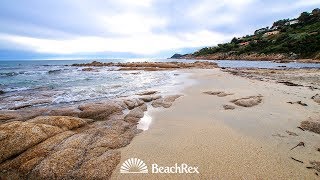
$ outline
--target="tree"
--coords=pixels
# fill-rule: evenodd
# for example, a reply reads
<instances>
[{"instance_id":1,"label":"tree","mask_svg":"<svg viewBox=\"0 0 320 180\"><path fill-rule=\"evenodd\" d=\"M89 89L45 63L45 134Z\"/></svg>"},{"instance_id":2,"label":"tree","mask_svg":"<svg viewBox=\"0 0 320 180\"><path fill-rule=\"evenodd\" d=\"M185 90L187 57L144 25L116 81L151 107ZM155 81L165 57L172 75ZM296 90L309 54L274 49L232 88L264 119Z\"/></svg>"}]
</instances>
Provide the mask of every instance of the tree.
<instances>
[{"instance_id":1,"label":"tree","mask_svg":"<svg viewBox=\"0 0 320 180\"><path fill-rule=\"evenodd\" d=\"M231 43L233 43L237 44L239 42L237 38L235 36L231 41Z\"/></svg>"},{"instance_id":2,"label":"tree","mask_svg":"<svg viewBox=\"0 0 320 180\"><path fill-rule=\"evenodd\" d=\"M301 14L298 18L299 21L303 23L308 21L310 18L310 14L308 12L305 12L301 13Z\"/></svg>"},{"instance_id":3,"label":"tree","mask_svg":"<svg viewBox=\"0 0 320 180\"><path fill-rule=\"evenodd\" d=\"M289 19L281 19L283 20L279 20L275 22L274 22L272 27L278 26L282 27L280 26L284 26L288 21L289 23Z\"/></svg>"}]
</instances>

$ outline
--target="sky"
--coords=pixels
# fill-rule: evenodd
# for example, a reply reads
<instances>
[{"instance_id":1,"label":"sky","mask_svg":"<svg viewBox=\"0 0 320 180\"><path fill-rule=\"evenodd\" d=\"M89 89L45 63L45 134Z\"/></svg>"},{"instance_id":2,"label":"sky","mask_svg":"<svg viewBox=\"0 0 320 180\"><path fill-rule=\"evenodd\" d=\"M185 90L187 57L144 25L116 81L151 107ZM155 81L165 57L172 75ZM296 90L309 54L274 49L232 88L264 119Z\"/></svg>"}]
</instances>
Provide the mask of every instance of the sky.
<instances>
[{"instance_id":1,"label":"sky","mask_svg":"<svg viewBox=\"0 0 320 180\"><path fill-rule=\"evenodd\" d=\"M216 45L220 43L228 42L234 37L239 37L248 34L253 34L254 30L271 25L275 20L298 17L301 12L309 11L320 6L320 0L283 0L279 1L269 0L179 0L82 0L0 0L0 59L4 60L15 59L86 58L90 57L105 58L130 58L149 57L160 58L169 57L175 53L190 53L203 47Z\"/></svg>"}]
</instances>

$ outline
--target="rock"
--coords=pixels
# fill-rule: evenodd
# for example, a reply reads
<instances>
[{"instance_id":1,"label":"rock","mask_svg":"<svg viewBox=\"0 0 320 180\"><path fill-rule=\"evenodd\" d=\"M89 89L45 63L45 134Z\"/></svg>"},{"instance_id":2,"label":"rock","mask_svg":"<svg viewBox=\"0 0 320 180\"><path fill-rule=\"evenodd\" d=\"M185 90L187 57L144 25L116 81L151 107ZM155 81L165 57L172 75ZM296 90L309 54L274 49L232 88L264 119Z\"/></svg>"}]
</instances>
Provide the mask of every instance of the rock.
<instances>
[{"instance_id":1,"label":"rock","mask_svg":"<svg viewBox=\"0 0 320 180\"><path fill-rule=\"evenodd\" d=\"M31 147L43 141L52 136L62 132L62 130L58 127L45 124L38 124L26 122L21 122L15 121L4 124L0 126L0 136L1 138L0 143L2 144L0 147L0 163L7 159L19 154Z\"/></svg>"},{"instance_id":2,"label":"rock","mask_svg":"<svg viewBox=\"0 0 320 180\"><path fill-rule=\"evenodd\" d=\"M82 165L76 174L76 176L80 179L109 179L112 173L120 162L121 157L119 151L107 151L107 152L103 154L100 156L95 157L89 160L82 164Z\"/></svg>"},{"instance_id":3,"label":"rock","mask_svg":"<svg viewBox=\"0 0 320 180\"><path fill-rule=\"evenodd\" d=\"M7 123L5 122L18 121L25 121L33 118L39 116L47 114L48 110L47 108L38 108L40 107L32 109L13 110L6 110L0 111L0 124Z\"/></svg>"},{"instance_id":4,"label":"rock","mask_svg":"<svg viewBox=\"0 0 320 180\"><path fill-rule=\"evenodd\" d=\"M141 132L136 125L143 116L148 106L140 99L132 99L125 101L106 101L82 104L77 107L66 107L58 109L26 109L15 111L0 111L0 131L0 141L3 145L0 148L0 179L104 179L108 179L120 161L120 152L116 150L129 144L137 133ZM122 111L132 104L132 110L125 116ZM172 102L178 97L167 97L165 101ZM47 115L69 115L67 116L42 116ZM8 122L17 119L25 121L18 121ZM156 97L158 96L152 96L152 100Z\"/></svg>"},{"instance_id":5,"label":"rock","mask_svg":"<svg viewBox=\"0 0 320 180\"><path fill-rule=\"evenodd\" d=\"M17 116L18 115L9 114L1 113L0 111L0 121L5 121L16 118Z\"/></svg>"},{"instance_id":6,"label":"rock","mask_svg":"<svg viewBox=\"0 0 320 180\"><path fill-rule=\"evenodd\" d=\"M143 103L144 105L144 101L139 99L131 99L127 100L124 100L124 103L128 106L126 107L130 110L134 108L142 105Z\"/></svg>"},{"instance_id":7,"label":"rock","mask_svg":"<svg viewBox=\"0 0 320 180\"><path fill-rule=\"evenodd\" d=\"M320 119L314 119L310 118L309 120L303 121L301 123L300 127L304 129L305 130L307 130L315 133L320 134Z\"/></svg>"},{"instance_id":8,"label":"rock","mask_svg":"<svg viewBox=\"0 0 320 180\"><path fill-rule=\"evenodd\" d=\"M195 68L206 69L211 69L219 67L216 63L212 62L205 62L197 61L192 63L174 62L138 62L118 63L104 63L93 61L95 62L84 64L74 64L71 66L78 66L82 67L93 66L99 66L97 67L104 66L114 66L121 67L118 69L119 71L134 70L156 71L163 70L171 70L184 68L185 69Z\"/></svg>"},{"instance_id":9,"label":"rock","mask_svg":"<svg viewBox=\"0 0 320 180\"><path fill-rule=\"evenodd\" d=\"M226 110L231 110L235 109L235 106L229 105L223 105L223 108Z\"/></svg>"},{"instance_id":10,"label":"rock","mask_svg":"<svg viewBox=\"0 0 320 180\"><path fill-rule=\"evenodd\" d=\"M53 153L46 158L32 170L28 177L31 179L50 179L54 178L57 179L70 179L72 176L72 170L76 168L80 162L81 161L81 157L84 156L85 152L83 149L78 149L68 148Z\"/></svg>"},{"instance_id":11,"label":"rock","mask_svg":"<svg viewBox=\"0 0 320 180\"><path fill-rule=\"evenodd\" d=\"M137 95L142 95L140 96L147 95L152 95L158 93L158 91L144 91L146 92L137 93Z\"/></svg>"},{"instance_id":12,"label":"rock","mask_svg":"<svg viewBox=\"0 0 320 180\"><path fill-rule=\"evenodd\" d=\"M37 117L31 120L24 122L12 122L4 124L0 126L0 143L4 144L0 149L0 179L14 178L17 179L89 179L93 178L102 179L108 179L120 161L120 152L116 150L129 144L138 131L136 125L125 122L121 116L114 115L110 115L108 120L102 121L95 121L72 117L53 116ZM146 109L146 105L144 104L132 110L129 116L136 117L141 117L141 113ZM87 111L87 106L80 108Z\"/></svg>"},{"instance_id":13,"label":"rock","mask_svg":"<svg viewBox=\"0 0 320 180\"><path fill-rule=\"evenodd\" d=\"M135 124L139 122L139 121L144 115L144 111L148 110L147 109L147 107L145 104L139 107L137 107L132 110L126 115L124 119L126 122Z\"/></svg>"},{"instance_id":14,"label":"rock","mask_svg":"<svg viewBox=\"0 0 320 180\"><path fill-rule=\"evenodd\" d=\"M320 104L320 94L318 94L314 95L311 99L313 99L313 101L319 104Z\"/></svg>"},{"instance_id":15,"label":"rock","mask_svg":"<svg viewBox=\"0 0 320 180\"><path fill-rule=\"evenodd\" d=\"M93 68L83 68L82 71L95 71L95 69Z\"/></svg>"},{"instance_id":16,"label":"rock","mask_svg":"<svg viewBox=\"0 0 320 180\"><path fill-rule=\"evenodd\" d=\"M85 125L89 122L91 122L91 120L87 119L88 120L79 118L64 116L40 116L33 119L26 121L29 123L40 124L44 124L58 127L64 130L71 130L75 128L78 128Z\"/></svg>"},{"instance_id":17,"label":"rock","mask_svg":"<svg viewBox=\"0 0 320 180\"><path fill-rule=\"evenodd\" d=\"M19 105L9 108L9 110L17 110L25 108L30 107L33 105L31 104L22 104L20 105Z\"/></svg>"},{"instance_id":18,"label":"rock","mask_svg":"<svg viewBox=\"0 0 320 180\"><path fill-rule=\"evenodd\" d=\"M172 103L178 98L182 96L180 95L169 95L171 96L162 97L164 98L157 99L152 102L152 106L155 107L162 107L167 108L171 107Z\"/></svg>"},{"instance_id":19,"label":"rock","mask_svg":"<svg viewBox=\"0 0 320 180\"><path fill-rule=\"evenodd\" d=\"M82 112L80 112L79 117L84 118L88 118L96 120L107 120L110 115L117 113L122 113L123 107L115 102L101 102L99 103L93 103L83 104L78 107Z\"/></svg>"},{"instance_id":20,"label":"rock","mask_svg":"<svg viewBox=\"0 0 320 180\"><path fill-rule=\"evenodd\" d=\"M48 115L55 116L67 116L78 117L81 111L78 108L74 107L67 107L63 108L53 109L48 112Z\"/></svg>"},{"instance_id":21,"label":"rock","mask_svg":"<svg viewBox=\"0 0 320 180\"><path fill-rule=\"evenodd\" d=\"M6 93L2 90L0 90L0 95L4 94Z\"/></svg>"},{"instance_id":22,"label":"rock","mask_svg":"<svg viewBox=\"0 0 320 180\"><path fill-rule=\"evenodd\" d=\"M261 103L262 101L262 96L249 96L251 97L247 97L233 100L231 102L239 106L248 107L252 107L257 105Z\"/></svg>"},{"instance_id":23,"label":"rock","mask_svg":"<svg viewBox=\"0 0 320 180\"><path fill-rule=\"evenodd\" d=\"M202 93L210 95L215 95L219 97L224 97L229 95L233 95L233 93L227 93L220 91L215 92L213 91L207 91Z\"/></svg>"},{"instance_id":24,"label":"rock","mask_svg":"<svg viewBox=\"0 0 320 180\"><path fill-rule=\"evenodd\" d=\"M159 99L162 97L160 96L142 96L144 97L140 97L139 99L145 102L150 102L154 100Z\"/></svg>"},{"instance_id":25,"label":"rock","mask_svg":"<svg viewBox=\"0 0 320 180\"><path fill-rule=\"evenodd\" d=\"M124 100L124 102L127 106L129 110L130 110L134 108L135 108L136 104L135 106L135 101L129 100Z\"/></svg>"}]
</instances>

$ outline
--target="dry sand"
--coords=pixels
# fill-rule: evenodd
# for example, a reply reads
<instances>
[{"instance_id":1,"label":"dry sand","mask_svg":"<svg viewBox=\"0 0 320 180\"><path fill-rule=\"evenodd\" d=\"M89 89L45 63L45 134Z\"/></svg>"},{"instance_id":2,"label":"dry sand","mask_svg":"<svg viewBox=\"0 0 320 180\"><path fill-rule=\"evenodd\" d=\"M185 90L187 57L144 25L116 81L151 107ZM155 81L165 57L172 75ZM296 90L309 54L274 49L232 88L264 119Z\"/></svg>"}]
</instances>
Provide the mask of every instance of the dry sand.
<instances>
[{"instance_id":1,"label":"dry sand","mask_svg":"<svg viewBox=\"0 0 320 180\"><path fill-rule=\"evenodd\" d=\"M305 87L291 87L270 82L262 82L232 75L217 69L211 70L182 70L192 74L191 78L198 82L183 91L184 96L178 99L171 108L158 111L151 111L152 122L148 130L136 136L129 145L121 149L121 161L113 174L111 179L320 179L315 174L315 170L306 168L310 161L320 161L320 153L315 149L320 148L320 135L298 129L300 122L310 117L320 117L320 106L310 98L317 93ZM151 166L152 162L164 166L172 166L176 163L184 163L199 167L200 174L151 174ZM142 159L149 167L149 174L119 174L119 168L126 159L134 157ZM262 95L262 103L252 107L241 107L229 102L235 99ZM204 94L205 91L221 91L234 94L232 95L221 97ZM298 104L289 104L288 101L301 101L309 106L302 106ZM301 141L305 142L305 147L298 147L293 150L289 150ZM225 110L222 105L232 105L237 107L233 110ZM303 164L292 160L291 156L304 162ZM286 131L295 132L298 136L289 135Z\"/></svg>"}]
</instances>

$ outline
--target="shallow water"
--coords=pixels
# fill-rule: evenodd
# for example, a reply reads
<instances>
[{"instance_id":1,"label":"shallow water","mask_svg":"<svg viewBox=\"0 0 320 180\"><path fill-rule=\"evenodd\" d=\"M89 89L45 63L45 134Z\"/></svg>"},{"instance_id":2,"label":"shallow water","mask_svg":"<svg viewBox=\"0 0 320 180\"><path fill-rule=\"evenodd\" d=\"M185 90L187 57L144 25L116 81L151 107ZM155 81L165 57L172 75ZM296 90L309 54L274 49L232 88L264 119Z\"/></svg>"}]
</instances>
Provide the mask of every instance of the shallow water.
<instances>
[{"instance_id":1,"label":"shallow water","mask_svg":"<svg viewBox=\"0 0 320 180\"><path fill-rule=\"evenodd\" d=\"M117 67L97 67L95 71L82 71L83 67L66 66L63 64L71 64L80 61L37 61L39 63L33 62L0 62L0 90L6 92L0 96L0 109L10 109L21 106L28 105L51 105L69 103L73 103L83 101L101 99L111 99L121 97L131 96L139 92L150 90L157 90L163 93L168 93L174 91L185 84L184 79L187 75L182 73L176 74L176 71L116 71Z\"/></svg>"}]
</instances>

